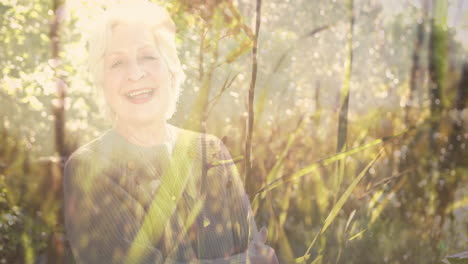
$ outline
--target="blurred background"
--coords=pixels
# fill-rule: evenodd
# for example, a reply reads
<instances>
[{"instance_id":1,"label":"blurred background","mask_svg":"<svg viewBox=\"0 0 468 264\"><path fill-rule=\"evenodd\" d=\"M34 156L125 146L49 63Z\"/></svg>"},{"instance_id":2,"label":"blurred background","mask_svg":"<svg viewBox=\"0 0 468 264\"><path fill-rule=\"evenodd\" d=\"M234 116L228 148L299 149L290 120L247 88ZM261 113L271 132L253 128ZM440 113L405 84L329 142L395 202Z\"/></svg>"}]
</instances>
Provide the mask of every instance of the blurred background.
<instances>
[{"instance_id":1,"label":"blurred background","mask_svg":"<svg viewBox=\"0 0 468 264\"><path fill-rule=\"evenodd\" d=\"M468 0L173 0L159 2L170 11L178 29L177 46L187 77L178 105L178 110L170 123L185 128L210 133L222 138L235 158L259 226L267 225L269 232L267 243L273 247L282 263L460 263L468 248ZM65 263L71 260L63 228L62 171L64 162L73 151L110 127L111 123L100 110L86 68L86 36L98 11L116 1L52 0L0 0L0 263Z\"/></svg>"}]
</instances>

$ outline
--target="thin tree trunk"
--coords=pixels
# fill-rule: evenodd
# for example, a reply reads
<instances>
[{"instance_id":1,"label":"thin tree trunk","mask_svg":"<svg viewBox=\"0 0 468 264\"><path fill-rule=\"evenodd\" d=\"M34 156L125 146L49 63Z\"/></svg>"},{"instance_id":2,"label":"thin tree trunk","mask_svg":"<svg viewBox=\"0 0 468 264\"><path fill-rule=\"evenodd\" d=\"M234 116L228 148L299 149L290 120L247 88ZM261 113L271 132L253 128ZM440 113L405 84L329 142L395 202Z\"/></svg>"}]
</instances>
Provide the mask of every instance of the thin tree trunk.
<instances>
[{"instance_id":1,"label":"thin tree trunk","mask_svg":"<svg viewBox=\"0 0 468 264\"><path fill-rule=\"evenodd\" d=\"M65 144L65 109L64 105L66 93L66 87L64 77L59 72L59 68L61 64L59 55L60 47L60 30L63 13L64 3L60 0L53 0L53 6L54 16L50 26L51 54L54 70L54 76L56 81L57 95L53 106L55 139L55 149L59 156L58 163L59 170L50 170L53 172L50 175L52 182L58 181L58 184L52 189L50 194L57 202L61 201L62 191L63 165L67 157L67 152ZM52 263L63 263L65 251L64 234L58 232L54 229L49 238L49 247L47 251L47 262ZM57 226L63 226L63 212L59 209L56 216L57 222ZM51 166L56 166L56 164L51 164Z\"/></svg>"},{"instance_id":2,"label":"thin tree trunk","mask_svg":"<svg viewBox=\"0 0 468 264\"><path fill-rule=\"evenodd\" d=\"M442 90L444 86L447 67L447 4L446 0L433 0L433 17L431 20L431 31L429 45L429 72L430 76L429 89L430 109L431 115L430 146L433 153L437 153L437 142L436 138L438 134L440 119L442 112L443 105L442 96Z\"/></svg>"},{"instance_id":3,"label":"thin tree trunk","mask_svg":"<svg viewBox=\"0 0 468 264\"><path fill-rule=\"evenodd\" d=\"M442 231L445 213L439 211L442 205L440 199L445 199L445 179L441 180L441 174L436 172L441 170L440 155L441 140L439 138L440 124L443 108L442 90L444 89L447 69L447 10L447 0L433 0L432 10L433 14L431 21L431 31L429 43L429 90L430 112L429 148L430 152L427 168L433 190L438 196L430 206L437 210L432 216L435 218L432 235L432 248L439 259L441 252L438 248L438 242L442 237ZM435 217L440 215L440 219Z\"/></svg>"},{"instance_id":4,"label":"thin tree trunk","mask_svg":"<svg viewBox=\"0 0 468 264\"><path fill-rule=\"evenodd\" d=\"M199 81L201 85L200 90L198 93L190 119L190 128L194 130L199 131L205 132L206 130L205 115L208 102L209 95L211 88L212 68L211 70L211 66L206 73L204 66L205 59L204 52L205 48L207 29L203 28L200 33L201 33L201 41L199 51ZM218 52L214 52L215 54Z\"/></svg>"},{"instance_id":5,"label":"thin tree trunk","mask_svg":"<svg viewBox=\"0 0 468 264\"><path fill-rule=\"evenodd\" d=\"M458 89L453 108L453 112L455 113L452 123L452 127L450 132L445 154L441 159L440 171L442 175L445 175L444 179L437 186L438 197L437 214L441 217L440 228L442 228L445 220L446 215L445 210L455 199L455 192L462 176L462 172L456 170L458 166L463 166L463 162L465 162L468 153L465 146L467 145L468 141L464 136L466 132L464 123L463 112L468 106L468 63L465 63L462 70L462 77Z\"/></svg>"},{"instance_id":6,"label":"thin tree trunk","mask_svg":"<svg viewBox=\"0 0 468 264\"><path fill-rule=\"evenodd\" d=\"M56 150L60 157L61 161L65 158L66 154L64 139L64 123L65 117L64 112L64 106L66 91L65 83L63 79L58 70L60 63L59 53L60 49L60 40L59 33L61 17L61 10L63 6L59 0L54 0L54 14L55 14L53 22L52 21L50 31L51 47L52 59L54 67L56 83L57 93L57 98L53 106L54 107L53 111L55 118L55 144Z\"/></svg>"},{"instance_id":7,"label":"thin tree trunk","mask_svg":"<svg viewBox=\"0 0 468 264\"><path fill-rule=\"evenodd\" d=\"M251 159L252 143L252 139L254 123L254 99L256 82L257 74L257 60L258 38L260 30L261 20L261 10L262 0L257 0L256 2L256 26L254 44L252 54L252 74L250 86L249 90L248 105L248 115L247 136L245 146L245 175L243 180L244 184L250 178L251 168Z\"/></svg>"},{"instance_id":8,"label":"thin tree trunk","mask_svg":"<svg viewBox=\"0 0 468 264\"><path fill-rule=\"evenodd\" d=\"M412 65L410 73L409 87L408 96L407 100L405 104L404 115L404 120L406 128L410 128L415 120L413 118L414 113L413 112L415 104L416 104L415 95L419 89L419 86L421 82L422 73L421 64L421 59L420 54L423 47L424 41L424 33L426 26L428 7L428 0L420 0L423 7L419 16L420 18L417 25L416 30L416 36L412 59ZM398 168L399 173L400 173L406 170L412 159L412 151L405 151L400 157Z\"/></svg>"},{"instance_id":9,"label":"thin tree trunk","mask_svg":"<svg viewBox=\"0 0 468 264\"><path fill-rule=\"evenodd\" d=\"M313 119L314 117L314 124L317 129L319 125L321 117L321 110L322 112L320 101L320 96L321 84L319 80L317 80L316 83L314 100L315 102L315 113Z\"/></svg>"},{"instance_id":10,"label":"thin tree trunk","mask_svg":"<svg viewBox=\"0 0 468 264\"><path fill-rule=\"evenodd\" d=\"M455 100L454 109L457 112L449 138L449 143L448 148L453 158L449 157L447 161L453 164L446 167L454 167L458 164L462 163L466 157L466 150L464 150L463 145L465 143L467 143L465 138L463 112L468 106L468 62L465 62L462 71L462 75Z\"/></svg>"},{"instance_id":11,"label":"thin tree trunk","mask_svg":"<svg viewBox=\"0 0 468 264\"><path fill-rule=\"evenodd\" d=\"M414 106L414 96L415 92L418 88L418 85L420 81L420 54L421 50L424 40L424 32L425 24L423 18L418 22L416 30L416 39L412 59L412 65L410 73L409 89L408 93L408 97L405 106L405 121L406 127L411 126L412 120L411 115L412 110Z\"/></svg>"}]
</instances>

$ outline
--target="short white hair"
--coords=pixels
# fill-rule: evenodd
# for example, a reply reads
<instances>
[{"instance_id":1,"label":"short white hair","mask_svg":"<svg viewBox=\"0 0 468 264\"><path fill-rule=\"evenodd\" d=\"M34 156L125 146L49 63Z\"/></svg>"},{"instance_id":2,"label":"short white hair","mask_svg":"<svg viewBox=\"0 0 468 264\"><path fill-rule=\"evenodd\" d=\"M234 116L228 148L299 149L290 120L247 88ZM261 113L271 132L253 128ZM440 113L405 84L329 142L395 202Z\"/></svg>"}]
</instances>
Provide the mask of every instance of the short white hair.
<instances>
[{"instance_id":1,"label":"short white hair","mask_svg":"<svg viewBox=\"0 0 468 264\"><path fill-rule=\"evenodd\" d=\"M175 42L175 36L176 28L174 23L166 9L156 4L145 1L131 1L113 6L108 9L102 14L88 40L88 45L89 59L88 59L90 75L92 81L96 87L101 106L106 106L106 110L110 110L104 99L103 92L102 82L104 67L104 55L112 35L112 30L119 23L137 22L149 26L160 55L165 62L172 76L172 87L169 88L169 106L165 115L166 120L170 119L175 112L177 103L180 93L180 87L185 79L185 75L178 57ZM110 115L114 118L111 110Z\"/></svg>"}]
</instances>

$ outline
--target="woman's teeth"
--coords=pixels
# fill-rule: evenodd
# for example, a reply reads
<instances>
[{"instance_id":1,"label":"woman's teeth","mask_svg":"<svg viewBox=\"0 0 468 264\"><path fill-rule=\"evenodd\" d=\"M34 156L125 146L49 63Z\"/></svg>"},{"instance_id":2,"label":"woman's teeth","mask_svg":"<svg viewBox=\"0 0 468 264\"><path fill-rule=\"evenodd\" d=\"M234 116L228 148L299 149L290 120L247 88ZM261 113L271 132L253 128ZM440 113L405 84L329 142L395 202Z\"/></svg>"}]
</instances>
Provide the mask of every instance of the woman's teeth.
<instances>
[{"instance_id":1,"label":"woman's teeth","mask_svg":"<svg viewBox=\"0 0 468 264\"><path fill-rule=\"evenodd\" d=\"M126 96L130 99L145 97L151 96L153 92L153 89L142 89L144 90L140 90L127 93Z\"/></svg>"}]
</instances>

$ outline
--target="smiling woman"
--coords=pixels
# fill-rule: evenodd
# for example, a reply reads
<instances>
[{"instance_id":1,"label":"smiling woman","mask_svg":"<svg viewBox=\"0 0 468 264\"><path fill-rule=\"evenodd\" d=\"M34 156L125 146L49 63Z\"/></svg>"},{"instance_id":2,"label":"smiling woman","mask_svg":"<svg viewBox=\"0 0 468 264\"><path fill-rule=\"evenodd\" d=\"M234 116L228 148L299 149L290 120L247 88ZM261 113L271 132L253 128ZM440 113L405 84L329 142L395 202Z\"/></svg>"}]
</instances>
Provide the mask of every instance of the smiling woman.
<instances>
[{"instance_id":1,"label":"smiling woman","mask_svg":"<svg viewBox=\"0 0 468 264\"><path fill-rule=\"evenodd\" d=\"M274 250L266 245L266 228L258 233L252 214L251 208L235 165L223 143L216 137L189 131L171 125L166 122L174 113L181 83L184 78L175 47L175 27L168 13L157 5L145 2L133 2L128 4L116 6L106 11L96 28L96 32L89 42L90 68L96 88L114 123L113 127L98 138L77 150L66 163L64 183L66 232L75 259L79 263L278 263Z\"/></svg>"},{"instance_id":2,"label":"smiling woman","mask_svg":"<svg viewBox=\"0 0 468 264\"><path fill-rule=\"evenodd\" d=\"M114 27L108 48L104 56L104 73L102 81L102 87L107 103L115 114L120 119L118 123L138 123L142 124L155 122L160 123L164 122L169 108L170 96L172 74L167 65L161 57L160 53L153 39L149 26L142 25L138 22L130 22L123 24L119 24Z\"/></svg>"},{"instance_id":3,"label":"smiling woman","mask_svg":"<svg viewBox=\"0 0 468 264\"><path fill-rule=\"evenodd\" d=\"M139 111L138 113L146 112L144 115L162 118L166 120L172 117L175 110L180 91L180 86L185 78L177 53L175 45L175 26L168 13L162 8L154 4L141 2L130 4L123 4L113 7L102 15L94 32L91 36L89 43L89 66L92 78L95 84L101 104L108 112L112 118L116 118L117 114L119 101L112 101L120 97L111 96L120 92L135 95L140 91L153 96L147 107L158 105L157 109L149 111ZM138 114L129 120L138 119Z\"/></svg>"}]
</instances>

